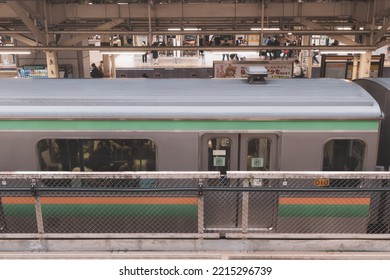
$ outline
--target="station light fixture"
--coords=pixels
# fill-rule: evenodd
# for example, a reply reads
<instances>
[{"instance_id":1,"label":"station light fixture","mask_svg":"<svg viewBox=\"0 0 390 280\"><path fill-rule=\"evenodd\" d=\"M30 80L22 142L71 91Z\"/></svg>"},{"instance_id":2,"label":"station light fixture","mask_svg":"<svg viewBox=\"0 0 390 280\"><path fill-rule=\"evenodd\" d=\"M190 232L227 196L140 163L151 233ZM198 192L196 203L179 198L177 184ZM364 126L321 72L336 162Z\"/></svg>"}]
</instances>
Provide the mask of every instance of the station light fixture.
<instances>
[{"instance_id":1,"label":"station light fixture","mask_svg":"<svg viewBox=\"0 0 390 280\"><path fill-rule=\"evenodd\" d=\"M187 27L189 28L183 28L184 31L197 31L201 30L201 28L191 27ZM168 28L168 31L180 31L183 29L179 28Z\"/></svg>"},{"instance_id":2,"label":"station light fixture","mask_svg":"<svg viewBox=\"0 0 390 280\"><path fill-rule=\"evenodd\" d=\"M352 27L336 27L336 30L352 30Z\"/></svg>"},{"instance_id":3,"label":"station light fixture","mask_svg":"<svg viewBox=\"0 0 390 280\"><path fill-rule=\"evenodd\" d=\"M367 52L365 51L358 51L354 50L348 51L339 51L335 50L333 51L321 51L321 54L336 54L340 55L355 54L363 54Z\"/></svg>"},{"instance_id":4,"label":"station light fixture","mask_svg":"<svg viewBox=\"0 0 390 280\"><path fill-rule=\"evenodd\" d=\"M132 52L128 51L100 51L100 54L103 55L128 55L141 54L145 54L145 52L135 51Z\"/></svg>"},{"instance_id":5,"label":"station light fixture","mask_svg":"<svg viewBox=\"0 0 390 280\"><path fill-rule=\"evenodd\" d=\"M277 31L281 29L279 28L265 28L253 27L252 26L251 31L262 31L260 30L267 31Z\"/></svg>"},{"instance_id":6,"label":"station light fixture","mask_svg":"<svg viewBox=\"0 0 390 280\"><path fill-rule=\"evenodd\" d=\"M25 55L23 54L27 55L32 53L29 51L11 51L13 50L7 51L1 51L0 49L0 54L4 54L4 55L8 54L12 54Z\"/></svg>"}]
</instances>

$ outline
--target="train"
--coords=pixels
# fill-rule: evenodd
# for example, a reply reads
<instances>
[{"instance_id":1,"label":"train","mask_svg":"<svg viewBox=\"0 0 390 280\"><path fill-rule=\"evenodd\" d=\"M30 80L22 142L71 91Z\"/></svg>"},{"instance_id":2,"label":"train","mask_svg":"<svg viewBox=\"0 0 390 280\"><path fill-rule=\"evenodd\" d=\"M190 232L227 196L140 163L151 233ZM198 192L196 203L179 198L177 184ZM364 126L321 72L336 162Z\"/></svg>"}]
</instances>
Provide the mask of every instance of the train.
<instances>
[{"instance_id":1,"label":"train","mask_svg":"<svg viewBox=\"0 0 390 280\"><path fill-rule=\"evenodd\" d=\"M135 171L216 171L223 175L230 171L373 171L389 166L387 155L383 159L381 148L385 149L387 116L384 94L379 98L375 96L376 88L362 85L366 83L385 83L380 79L361 79L354 81L335 79L264 79L255 73L247 79L24 79L3 79L0 88L0 171L108 172ZM32 232L31 228L5 226L14 218L12 212L34 213L34 200L16 197L0 197L0 223L4 220L3 232ZM182 202L171 202L189 208L181 213L190 213L188 232L197 231L197 202L193 196L185 206ZM47 231L57 232L55 227L59 219L69 219L64 230L73 231L70 225L74 217L64 217L73 213L69 207L67 211L49 218L45 227ZM289 200L273 197L273 202L267 207L289 209ZM95 199L83 198L114 206L119 203L112 198L99 197ZM231 202L219 203L226 213L235 207L235 198ZM372 198L362 197L366 216ZM273 232L278 228L266 224L274 218L270 217L261 226ZM132 198L127 198L125 205L127 213L132 212ZM56 199L58 209L64 209L68 202ZM48 202L42 206L46 214L55 203ZM177 216L180 211L176 208L164 216ZM264 211L260 198L256 204L259 212ZM227 228L235 226L227 220L222 226ZM301 233L307 227L303 226L296 232ZM87 219L77 224L89 224ZM174 232L175 228L168 228L166 232ZM32 214L28 218L34 226ZM19 224L28 224L23 218ZM125 228L125 232L138 230Z\"/></svg>"},{"instance_id":2,"label":"train","mask_svg":"<svg viewBox=\"0 0 390 280\"><path fill-rule=\"evenodd\" d=\"M76 80L57 79L51 80L35 79L27 80L4 79L0 88L0 153L0 171L218 171L225 173L230 170L251 171L374 171L377 165L378 145L384 115L378 103L369 93L356 83L337 79L270 79L264 84L249 83L246 79L84 79Z\"/></svg>"}]
</instances>

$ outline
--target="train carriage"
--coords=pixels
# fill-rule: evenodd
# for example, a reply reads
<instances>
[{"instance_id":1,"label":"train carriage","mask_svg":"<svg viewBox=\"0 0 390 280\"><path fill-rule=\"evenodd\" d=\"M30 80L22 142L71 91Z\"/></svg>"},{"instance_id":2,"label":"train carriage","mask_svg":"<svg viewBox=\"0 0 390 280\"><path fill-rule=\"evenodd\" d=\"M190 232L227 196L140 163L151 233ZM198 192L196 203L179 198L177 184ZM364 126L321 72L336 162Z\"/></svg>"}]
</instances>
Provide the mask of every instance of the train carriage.
<instances>
[{"instance_id":1,"label":"train carriage","mask_svg":"<svg viewBox=\"0 0 390 280\"><path fill-rule=\"evenodd\" d=\"M376 163L378 134L382 116L379 106L367 92L357 85L348 81L332 79L304 79L268 80L266 84L249 84L246 80L192 79L173 79L63 80L3 80L0 90L0 156L0 171L35 170L70 171L83 170L110 170L207 171L247 170L251 171L272 170L356 170L365 171L374 170ZM352 156L354 164L348 163Z\"/></svg>"},{"instance_id":2,"label":"train carriage","mask_svg":"<svg viewBox=\"0 0 390 280\"><path fill-rule=\"evenodd\" d=\"M0 90L0 170L9 171L218 171L224 174L229 170L254 171L375 171L382 112L376 101L362 88L356 84L345 80L327 79L301 79L269 80L261 84L235 79L131 79L37 80L3 80ZM305 206L305 198L288 199L272 194L265 194L260 197L251 197L249 202L255 215L249 218L250 227L277 229L269 225L276 216L258 218L257 214L276 209L277 227L282 233L285 226L293 222L305 225L313 217L290 217L290 209ZM213 196L205 196L206 204L220 209L205 209L205 223L208 228L218 227L235 228L234 220L214 219L213 213L229 213L236 210L235 193L217 199ZM90 200L104 205L114 204L113 199L96 197L72 202L47 198L42 202L48 213L59 213L56 209L72 212L69 207L80 207ZM186 198L187 203L173 201L169 207L177 205L191 209L181 213L191 213L185 219L188 224L188 232L196 231L197 214L194 196ZM1 198L7 220L7 209L32 207L32 203L26 203L15 197ZM360 197L365 212L357 219L358 231L365 231L370 197ZM50 217L46 228L54 231L57 219L69 219L68 226L74 218L62 211L60 216ZM134 181L133 187L147 188L156 183L152 180ZM182 217L176 218L178 211L167 213L166 217L182 222ZM125 213L132 213L133 203L124 203ZM329 201L317 196L327 210L335 205L325 206ZM167 206L160 206L155 213L162 213ZM176 228L166 228L166 232L174 232ZM125 232L141 230L125 228ZM130 214L123 219L135 219ZM331 182L336 188L340 182ZM336 223L344 222L336 217Z\"/></svg>"}]
</instances>

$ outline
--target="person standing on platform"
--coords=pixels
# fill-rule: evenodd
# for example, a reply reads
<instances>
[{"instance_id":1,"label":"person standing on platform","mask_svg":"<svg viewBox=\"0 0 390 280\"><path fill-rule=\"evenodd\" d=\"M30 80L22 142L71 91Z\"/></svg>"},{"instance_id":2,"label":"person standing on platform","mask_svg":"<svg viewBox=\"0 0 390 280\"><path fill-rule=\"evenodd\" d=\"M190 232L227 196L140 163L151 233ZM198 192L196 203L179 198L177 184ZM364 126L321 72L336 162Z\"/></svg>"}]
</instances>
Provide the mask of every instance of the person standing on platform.
<instances>
[{"instance_id":1,"label":"person standing on platform","mask_svg":"<svg viewBox=\"0 0 390 280\"><path fill-rule=\"evenodd\" d=\"M229 59L229 54L227 53L223 53L222 55L222 59L224 62L225 58L225 56L228 61ZM230 46L229 41L228 43L228 39L225 38L224 41L223 46L227 47Z\"/></svg>"},{"instance_id":2,"label":"person standing on platform","mask_svg":"<svg viewBox=\"0 0 390 280\"><path fill-rule=\"evenodd\" d=\"M286 49L283 49L282 52L282 60L288 60L289 56L290 50ZM285 46L289 46L290 44L291 43L287 40L284 45Z\"/></svg>"},{"instance_id":3,"label":"person standing on platform","mask_svg":"<svg viewBox=\"0 0 390 280\"><path fill-rule=\"evenodd\" d=\"M142 53L142 61L143 63L147 63L148 50L147 52L147 49L143 55ZM142 43L142 46L146 46L146 42L144 40Z\"/></svg>"},{"instance_id":4,"label":"person standing on platform","mask_svg":"<svg viewBox=\"0 0 390 280\"><path fill-rule=\"evenodd\" d=\"M274 59L279 58L280 58L281 51L279 50L281 49L276 49L274 50L273 51L273 55ZM281 44L279 40L278 41L278 36L275 36L273 39L273 46L281 46Z\"/></svg>"},{"instance_id":5,"label":"person standing on platform","mask_svg":"<svg viewBox=\"0 0 390 280\"><path fill-rule=\"evenodd\" d=\"M312 64L317 63L315 64L319 64L319 62L317 58L317 55L319 55L319 50L315 48L313 51L312 62ZM315 47L315 44L312 45Z\"/></svg>"},{"instance_id":6,"label":"person standing on platform","mask_svg":"<svg viewBox=\"0 0 390 280\"><path fill-rule=\"evenodd\" d=\"M157 49L153 49L152 52L153 63L154 65L158 65L158 60L159 54ZM152 44L155 46L157 46L157 44Z\"/></svg>"},{"instance_id":7,"label":"person standing on platform","mask_svg":"<svg viewBox=\"0 0 390 280\"><path fill-rule=\"evenodd\" d=\"M289 55L289 56L294 57L294 58L299 56L299 51L298 51L295 49L291 49ZM295 46L293 47L297 46L297 42L295 40L291 42L290 46Z\"/></svg>"},{"instance_id":8,"label":"person standing on platform","mask_svg":"<svg viewBox=\"0 0 390 280\"><path fill-rule=\"evenodd\" d=\"M272 60L273 58L273 51L269 49L267 49L265 55L267 59L267 56L269 56L269 60ZM266 46L271 46L275 45L273 43L273 39L269 36L267 38Z\"/></svg>"},{"instance_id":9,"label":"person standing on platform","mask_svg":"<svg viewBox=\"0 0 390 280\"><path fill-rule=\"evenodd\" d=\"M98 69L100 77L103 78L104 76L104 70L103 61L100 61L100 63Z\"/></svg>"}]
</instances>

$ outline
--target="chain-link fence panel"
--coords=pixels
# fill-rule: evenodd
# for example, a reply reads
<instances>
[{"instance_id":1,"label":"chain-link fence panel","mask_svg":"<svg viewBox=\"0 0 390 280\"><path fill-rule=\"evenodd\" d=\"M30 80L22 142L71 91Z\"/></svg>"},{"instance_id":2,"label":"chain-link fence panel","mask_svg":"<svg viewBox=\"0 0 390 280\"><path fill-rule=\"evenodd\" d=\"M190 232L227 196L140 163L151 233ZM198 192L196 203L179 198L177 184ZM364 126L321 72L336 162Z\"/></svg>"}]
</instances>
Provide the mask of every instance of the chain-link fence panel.
<instances>
[{"instance_id":1,"label":"chain-link fence panel","mask_svg":"<svg viewBox=\"0 0 390 280\"><path fill-rule=\"evenodd\" d=\"M231 172L226 176L221 176L217 173L176 173L172 172L150 173L127 172L123 173L83 173L0 173L0 234L19 233L60 234L132 234L194 234L217 233L221 235L232 233L267 235L268 234L388 234L390 222L390 175L386 173L340 173L236 172Z\"/></svg>"},{"instance_id":2,"label":"chain-link fence panel","mask_svg":"<svg viewBox=\"0 0 390 280\"><path fill-rule=\"evenodd\" d=\"M231 174L232 180L239 181L238 185L248 189L248 199L248 209L244 200L242 211L242 216L245 221L246 211L248 216L248 226L238 230L245 232L310 234L314 233L323 234L384 234L389 233L390 216L387 202L389 198L389 181L384 173L379 174L359 173L325 173L293 173L245 174L246 178L242 178L242 173L237 175Z\"/></svg>"},{"instance_id":3,"label":"chain-link fence panel","mask_svg":"<svg viewBox=\"0 0 390 280\"><path fill-rule=\"evenodd\" d=\"M44 228L46 233L194 233L198 232L198 192L192 189L197 189L197 180L191 179L183 179L129 178L101 178L99 179L82 179L72 180L71 184L77 186L77 191L68 190L64 192L60 190L47 192L42 195L41 199ZM42 182L49 188L61 188L65 186L51 179L50 182ZM63 184L70 185L66 179Z\"/></svg>"},{"instance_id":4,"label":"chain-link fence panel","mask_svg":"<svg viewBox=\"0 0 390 280\"><path fill-rule=\"evenodd\" d=\"M33 191L35 187L35 180L17 179L13 179L5 180L1 180L1 185L3 188L0 195L0 233L37 233L38 229L37 225L36 214L39 209L39 200L34 196Z\"/></svg>"}]
</instances>

